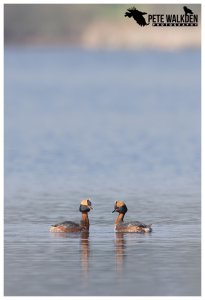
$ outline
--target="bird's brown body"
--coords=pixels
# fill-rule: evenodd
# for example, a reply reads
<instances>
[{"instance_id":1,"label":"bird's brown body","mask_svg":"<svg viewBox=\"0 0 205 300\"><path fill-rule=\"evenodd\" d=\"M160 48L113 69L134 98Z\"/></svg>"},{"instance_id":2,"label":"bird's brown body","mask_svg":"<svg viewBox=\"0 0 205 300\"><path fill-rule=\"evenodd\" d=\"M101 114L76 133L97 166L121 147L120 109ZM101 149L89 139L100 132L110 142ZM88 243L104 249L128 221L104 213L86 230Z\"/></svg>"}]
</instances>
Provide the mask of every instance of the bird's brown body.
<instances>
[{"instance_id":1,"label":"bird's brown body","mask_svg":"<svg viewBox=\"0 0 205 300\"><path fill-rule=\"evenodd\" d=\"M82 212L82 216L81 221L79 224L71 221L65 221L51 226L49 230L51 232L88 232L89 230L89 222L88 213L92 208L90 200L89 199L87 200L82 200L80 206L79 210Z\"/></svg>"},{"instance_id":2,"label":"bird's brown body","mask_svg":"<svg viewBox=\"0 0 205 300\"><path fill-rule=\"evenodd\" d=\"M149 225L147 225L143 223L138 221L130 222L125 222L124 224L124 218L126 211L127 213L127 208L124 202L122 201L116 201L113 212L117 212L119 213L116 219L115 220L115 231L118 232L134 232L143 233L150 232L152 231L151 224Z\"/></svg>"}]
</instances>

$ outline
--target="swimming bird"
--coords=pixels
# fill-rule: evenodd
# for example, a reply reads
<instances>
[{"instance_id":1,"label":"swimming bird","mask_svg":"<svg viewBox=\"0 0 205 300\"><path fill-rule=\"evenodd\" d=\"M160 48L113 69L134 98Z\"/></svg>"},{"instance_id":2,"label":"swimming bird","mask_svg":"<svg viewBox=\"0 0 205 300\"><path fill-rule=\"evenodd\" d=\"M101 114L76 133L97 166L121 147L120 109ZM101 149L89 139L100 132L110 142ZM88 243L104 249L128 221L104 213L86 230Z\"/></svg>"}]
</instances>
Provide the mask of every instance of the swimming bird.
<instances>
[{"instance_id":1,"label":"swimming bird","mask_svg":"<svg viewBox=\"0 0 205 300\"><path fill-rule=\"evenodd\" d=\"M92 205L90 199L84 199L86 200L82 200L80 204L79 210L82 214L81 222L79 224L71 221L65 221L51 226L49 230L51 232L88 232L89 230L89 223L88 212L92 209Z\"/></svg>"},{"instance_id":2,"label":"swimming bird","mask_svg":"<svg viewBox=\"0 0 205 300\"><path fill-rule=\"evenodd\" d=\"M115 220L115 231L118 232L151 232L152 230L151 226L152 224L147 225L143 223L138 221L130 222L123 222L124 218L125 215L128 210L126 204L122 201L116 201L115 203L113 212L117 212L119 213L116 219Z\"/></svg>"},{"instance_id":3,"label":"swimming bird","mask_svg":"<svg viewBox=\"0 0 205 300\"><path fill-rule=\"evenodd\" d=\"M186 16L188 14L193 14L193 11L185 6L183 8Z\"/></svg>"},{"instance_id":4,"label":"swimming bird","mask_svg":"<svg viewBox=\"0 0 205 300\"><path fill-rule=\"evenodd\" d=\"M146 21L144 17L142 16L148 13L144 12L142 12L138 10L134 7L127 9L127 11L124 16L129 18L133 17L134 20L141 26L149 25Z\"/></svg>"}]
</instances>

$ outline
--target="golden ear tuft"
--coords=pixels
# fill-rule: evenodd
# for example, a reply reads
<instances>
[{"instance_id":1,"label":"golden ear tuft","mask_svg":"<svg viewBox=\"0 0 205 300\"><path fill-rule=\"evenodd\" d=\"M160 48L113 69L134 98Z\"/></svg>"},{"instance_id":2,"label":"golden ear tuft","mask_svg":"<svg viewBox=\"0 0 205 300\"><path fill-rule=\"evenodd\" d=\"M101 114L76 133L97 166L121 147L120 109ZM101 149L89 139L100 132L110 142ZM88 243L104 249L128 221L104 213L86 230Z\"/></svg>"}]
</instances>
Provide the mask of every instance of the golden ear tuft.
<instances>
[{"instance_id":1,"label":"golden ear tuft","mask_svg":"<svg viewBox=\"0 0 205 300\"><path fill-rule=\"evenodd\" d=\"M86 199L87 200L83 200L79 203L82 205L88 205L88 200Z\"/></svg>"},{"instance_id":2,"label":"golden ear tuft","mask_svg":"<svg viewBox=\"0 0 205 300\"><path fill-rule=\"evenodd\" d=\"M88 200L89 201L91 200L89 199L83 199L80 204L83 205L88 206L89 204Z\"/></svg>"},{"instance_id":3,"label":"golden ear tuft","mask_svg":"<svg viewBox=\"0 0 205 300\"><path fill-rule=\"evenodd\" d=\"M116 201L116 205L117 207L121 207L122 206L126 204L122 201Z\"/></svg>"}]
</instances>

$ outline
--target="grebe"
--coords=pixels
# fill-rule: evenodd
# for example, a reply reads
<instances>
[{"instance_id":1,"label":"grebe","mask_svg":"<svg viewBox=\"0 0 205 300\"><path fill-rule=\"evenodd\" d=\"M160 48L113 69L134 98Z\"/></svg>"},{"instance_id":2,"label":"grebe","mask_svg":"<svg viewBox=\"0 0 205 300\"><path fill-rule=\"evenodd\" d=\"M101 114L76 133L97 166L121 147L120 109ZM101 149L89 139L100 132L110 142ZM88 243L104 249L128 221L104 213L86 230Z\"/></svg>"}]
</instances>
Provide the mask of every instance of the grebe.
<instances>
[{"instance_id":1,"label":"grebe","mask_svg":"<svg viewBox=\"0 0 205 300\"><path fill-rule=\"evenodd\" d=\"M147 225L141 222L137 221L132 222L128 222L124 223L123 220L125 215L128 210L127 207L123 201L116 201L115 204L113 213L114 212L118 212L119 214L116 219L114 225L115 223L115 231L118 232L151 232L152 230L151 225L153 224Z\"/></svg>"},{"instance_id":2,"label":"grebe","mask_svg":"<svg viewBox=\"0 0 205 300\"><path fill-rule=\"evenodd\" d=\"M90 199L85 199L87 200L82 200L80 204L79 210L82 214L82 216L80 224L73 222L69 221L65 221L61 223L56 224L51 226L49 230L51 232L88 232L89 230L89 225L88 212L92 209L92 205Z\"/></svg>"}]
</instances>

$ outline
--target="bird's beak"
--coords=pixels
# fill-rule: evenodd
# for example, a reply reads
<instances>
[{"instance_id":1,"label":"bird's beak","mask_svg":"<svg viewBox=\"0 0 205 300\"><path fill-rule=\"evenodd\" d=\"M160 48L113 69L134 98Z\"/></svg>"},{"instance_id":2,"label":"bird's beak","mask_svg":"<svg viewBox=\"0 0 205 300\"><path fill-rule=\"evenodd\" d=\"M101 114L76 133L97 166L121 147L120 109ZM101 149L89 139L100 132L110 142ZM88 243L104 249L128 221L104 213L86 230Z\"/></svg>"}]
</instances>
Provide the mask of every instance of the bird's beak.
<instances>
[{"instance_id":1,"label":"bird's beak","mask_svg":"<svg viewBox=\"0 0 205 300\"><path fill-rule=\"evenodd\" d=\"M116 210L115 209L111 212L114 213Z\"/></svg>"},{"instance_id":2,"label":"bird's beak","mask_svg":"<svg viewBox=\"0 0 205 300\"><path fill-rule=\"evenodd\" d=\"M91 206L87 206L90 208L88 209L93 209L93 207Z\"/></svg>"}]
</instances>

